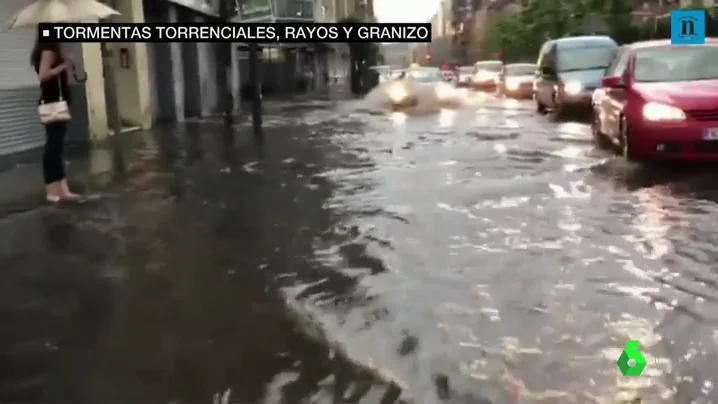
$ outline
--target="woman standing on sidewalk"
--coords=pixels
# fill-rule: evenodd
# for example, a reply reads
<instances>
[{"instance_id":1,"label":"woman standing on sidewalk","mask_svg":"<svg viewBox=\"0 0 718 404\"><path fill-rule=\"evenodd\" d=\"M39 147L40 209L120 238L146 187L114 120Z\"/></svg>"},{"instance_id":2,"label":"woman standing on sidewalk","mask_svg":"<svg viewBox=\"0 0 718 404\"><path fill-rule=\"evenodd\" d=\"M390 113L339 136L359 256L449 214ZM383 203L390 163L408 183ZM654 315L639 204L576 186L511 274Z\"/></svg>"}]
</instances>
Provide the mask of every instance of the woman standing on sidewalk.
<instances>
[{"instance_id":1,"label":"woman standing on sidewalk","mask_svg":"<svg viewBox=\"0 0 718 404\"><path fill-rule=\"evenodd\" d=\"M43 172L46 189L46 197L49 202L54 203L70 200L78 200L80 196L71 192L66 179L64 155L64 142L70 117L69 110L64 114L58 114L53 117L44 117L43 121L46 133L46 140L43 157ZM37 39L31 55L31 63L37 74L40 82L41 94L40 104L51 104L65 102L67 108L70 103L70 94L68 82L68 70L73 67L71 57L64 52L60 44L56 43L42 43Z\"/></svg>"}]
</instances>

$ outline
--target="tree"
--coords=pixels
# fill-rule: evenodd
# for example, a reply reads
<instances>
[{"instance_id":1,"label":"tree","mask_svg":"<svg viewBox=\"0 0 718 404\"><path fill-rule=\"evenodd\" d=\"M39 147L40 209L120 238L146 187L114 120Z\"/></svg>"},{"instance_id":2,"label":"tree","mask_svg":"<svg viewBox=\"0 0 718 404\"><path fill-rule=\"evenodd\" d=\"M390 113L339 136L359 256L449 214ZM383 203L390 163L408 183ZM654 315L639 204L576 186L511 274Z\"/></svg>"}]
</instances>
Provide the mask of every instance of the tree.
<instances>
[{"instance_id":1,"label":"tree","mask_svg":"<svg viewBox=\"0 0 718 404\"><path fill-rule=\"evenodd\" d=\"M383 59L379 46L372 43L348 43L350 56L350 89L353 94L365 94L378 83L378 74L370 68L374 66ZM354 16L350 16L340 21L343 23L360 23L364 21L361 18Z\"/></svg>"},{"instance_id":2,"label":"tree","mask_svg":"<svg viewBox=\"0 0 718 404\"><path fill-rule=\"evenodd\" d=\"M664 23L660 23L658 28L637 27L632 24L631 4L625 0L531 0L527 7L515 14L504 16L493 24L487 31L485 47L488 53L500 52L506 62L525 61L536 57L542 43L548 39L587 34L604 33L613 37L617 42L622 44L664 35ZM717 25L707 22L706 26L712 28ZM670 29L666 33L670 37Z\"/></svg>"}]
</instances>

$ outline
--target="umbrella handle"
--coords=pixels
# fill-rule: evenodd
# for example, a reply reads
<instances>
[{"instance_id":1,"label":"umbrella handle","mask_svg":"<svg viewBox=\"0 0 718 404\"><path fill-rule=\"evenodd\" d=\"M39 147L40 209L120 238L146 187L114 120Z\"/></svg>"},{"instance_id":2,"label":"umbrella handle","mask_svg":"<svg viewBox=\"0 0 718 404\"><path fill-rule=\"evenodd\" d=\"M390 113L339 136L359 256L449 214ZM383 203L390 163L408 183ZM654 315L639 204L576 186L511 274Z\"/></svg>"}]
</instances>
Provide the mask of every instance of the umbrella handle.
<instances>
[{"instance_id":1,"label":"umbrella handle","mask_svg":"<svg viewBox=\"0 0 718 404\"><path fill-rule=\"evenodd\" d=\"M83 83L87 81L87 74L85 71L81 72L81 74L82 75L78 74L77 70L73 69L73 77L77 83Z\"/></svg>"}]
</instances>

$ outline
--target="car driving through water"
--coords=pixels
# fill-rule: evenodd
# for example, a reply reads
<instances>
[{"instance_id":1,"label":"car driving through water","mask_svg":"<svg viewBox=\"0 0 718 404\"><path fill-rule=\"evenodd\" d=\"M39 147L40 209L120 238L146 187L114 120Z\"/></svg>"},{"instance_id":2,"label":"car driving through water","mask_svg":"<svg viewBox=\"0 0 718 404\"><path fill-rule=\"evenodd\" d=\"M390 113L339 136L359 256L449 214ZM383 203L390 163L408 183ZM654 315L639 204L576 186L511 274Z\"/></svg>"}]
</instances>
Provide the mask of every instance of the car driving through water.
<instances>
[{"instance_id":1,"label":"car driving through water","mask_svg":"<svg viewBox=\"0 0 718 404\"><path fill-rule=\"evenodd\" d=\"M502 62L497 60L490 61L480 61L475 63L474 68L474 75L471 80L471 88L484 91L495 91L500 78L500 74L504 66Z\"/></svg>"},{"instance_id":2,"label":"car driving through water","mask_svg":"<svg viewBox=\"0 0 718 404\"><path fill-rule=\"evenodd\" d=\"M439 103L441 106L452 107L459 103L459 94L454 86L446 82L440 69L431 67L412 67L406 71L403 77L394 80L386 86L386 90L391 109L395 110L399 110L412 107L418 105L420 98L424 96L429 97Z\"/></svg>"},{"instance_id":3,"label":"car driving through water","mask_svg":"<svg viewBox=\"0 0 718 404\"><path fill-rule=\"evenodd\" d=\"M460 66L457 70L458 72L456 85L459 87L469 87L475 72L474 66Z\"/></svg>"},{"instance_id":4,"label":"car driving through water","mask_svg":"<svg viewBox=\"0 0 718 404\"><path fill-rule=\"evenodd\" d=\"M608 140L618 146L623 156L629 160L640 161L658 158L667 159L718 160L718 39L709 39L704 46L672 46L669 40L639 42L623 47L607 70L601 86L593 95L593 135L600 140Z\"/></svg>"},{"instance_id":5,"label":"car driving through water","mask_svg":"<svg viewBox=\"0 0 718 404\"><path fill-rule=\"evenodd\" d=\"M537 66L532 63L517 63L506 65L503 70L500 76L499 88L499 92L505 96L516 98L531 98L533 94L533 84Z\"/></svg>"},{"instance_id":6,"label":"car driving through water","mask_svg":"<svg viewBox=\"0 0 718 404\"><path fill-rule=\"evenodd\" d=\"M558 118L567 112L583 112L587 114L591 111L591 101L593 92L600 84L606 69L613 59L619 46L609 36L579 36L551 40L547 41L542 47L537 61L538 71L534 87L534 94L537 112L541 113L552 112L554 118Z\"/></svg>"}]
</instances>

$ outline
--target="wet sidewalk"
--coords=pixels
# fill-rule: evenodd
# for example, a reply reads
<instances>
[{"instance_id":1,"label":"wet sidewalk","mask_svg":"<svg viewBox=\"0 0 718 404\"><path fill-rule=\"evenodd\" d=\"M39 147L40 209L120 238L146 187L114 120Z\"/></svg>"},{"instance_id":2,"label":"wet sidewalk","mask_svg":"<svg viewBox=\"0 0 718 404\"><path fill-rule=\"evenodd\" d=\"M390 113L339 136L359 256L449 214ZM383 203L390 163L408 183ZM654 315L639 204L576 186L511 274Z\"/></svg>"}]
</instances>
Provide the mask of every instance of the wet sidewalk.
<instances>
[{"instance_id":1,"label":"wet sidewalk","mask_svg":"<svg viewBox=\"0 0 718 404\"><path fill-rule=\"evenodd\" d=\"M0 172L0 323L0 402L234 402L251 403L304 402L337 402L394 403L400 390L378 380L373 372L355 366L342 356L282 290L296 283L309 284L322 280L326 283L325 298L340 301L358 296L356 279L323 268L313 258L312 242L333 220L323 205L332 188L317 172L332 161L304 139L319 135L303 127L266 129L266 145L259 148L243 126L231 132L209 123L128 134L115 144L91 150L71 162L69 172L79 190L100 196L98 200L75 206L45 206L39 165L33 163Z\"/></svg>"}]
</instances>

